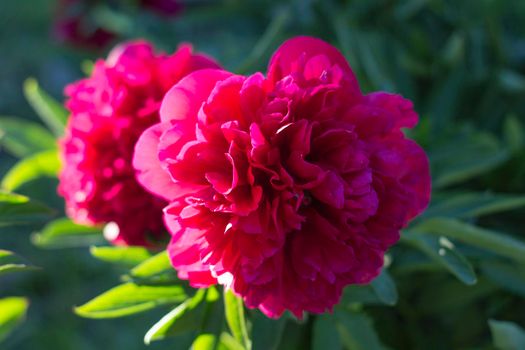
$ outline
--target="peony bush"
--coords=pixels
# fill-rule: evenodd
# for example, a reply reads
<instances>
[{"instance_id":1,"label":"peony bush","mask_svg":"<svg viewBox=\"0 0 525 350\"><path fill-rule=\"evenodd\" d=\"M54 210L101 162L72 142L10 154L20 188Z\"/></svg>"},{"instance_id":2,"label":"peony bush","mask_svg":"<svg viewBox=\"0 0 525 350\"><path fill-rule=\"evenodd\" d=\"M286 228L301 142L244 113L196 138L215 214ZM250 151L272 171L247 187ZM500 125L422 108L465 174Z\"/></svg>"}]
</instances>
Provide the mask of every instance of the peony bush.
<instances>
[{"instance_id":1,"label":"peony bush","mask_svg":"<svg viewBox=\"0 0 525 350\"><path fill-rule=\"evenodd\" d=\"M57 1L52 35L75 46L98 50L120 40L106 55L99 51L82 63L83 79L67 73L67 63L48 74L62 78L64 102L58 102L31 77L24 84L24 95L43 123L0 116L0 140L3 176L0 182L0 245L0 339L2 349L73 348L143 349L143 343L171 349L274 350L303 349L525 349L523 290L525 246L519 227L525 201L521 177L524 134L517 95L523 91L519 70L519 40L499 45L499 63L481 75L482 49L470 54L482 37L469 19L441 45L456 17L424 11L438 11L439 5L404 6L337 2L281 3L183 1ZM443 31L427 43L421 33L434 33L444 17ZM498 41L491 11L490 39L483 49ZM23 232L31 232L30 242L41 250L23 248ZM396 30L373 33L377 21ZM413 10L422 15L422 23L410 16ZM110 319L103 322L80 319Z\"/></svg>"}]
</instances>

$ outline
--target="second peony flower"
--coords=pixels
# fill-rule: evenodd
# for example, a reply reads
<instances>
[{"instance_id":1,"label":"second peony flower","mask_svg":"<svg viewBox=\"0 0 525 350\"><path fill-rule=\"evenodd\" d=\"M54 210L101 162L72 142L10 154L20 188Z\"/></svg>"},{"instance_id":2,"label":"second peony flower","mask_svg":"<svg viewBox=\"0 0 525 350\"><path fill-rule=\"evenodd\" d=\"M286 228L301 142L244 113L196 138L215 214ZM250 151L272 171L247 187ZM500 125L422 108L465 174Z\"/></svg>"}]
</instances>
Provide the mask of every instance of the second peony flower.
<instances>
[{"instance_id":1,"label":"second peony flower","mask_svg":"<svg viewBox=\"0 0 525 350\"><path fill-rule=\"evenodd\" d=\"M58 192L65 198L67 214L77 223L90 225L112 223L109 238L113 243L131 245L152 245L165 234L162 218L162 209L166 203L144 190L136 180L132 162L134 146L143 131L159 121L159 107L164 94L177 82L189 73L202 68L218 68L217 64L205 56L193 53L190 45L183 45L172 55L154 53L153 46L143 40L119 45L111 51L107 60L99 60L95 65L91 76L66 87L65 92L68 97L66 105L71 114L60 146L62 162Z\"/></svg>"},{"instance_id":2,"label":"second peony flower","mask_svg":"<svg viewBox=\"0 0 525 350\"><path fill-rule=\"evenodd\" d=\"M220 283L242 297L248 307L257 307L269 317L278 317L287 309L300 318L304 312L321 313L331 309L339 300L342 290L348 284L367 284L381 272L385 251L399 239L400 230L428 205L430 194L430 179L428 159L421 147L404 136L401 129L414 127L419 119L411 102L398 95L381 92L363 94L349 65L337 49L321 40L309 37L297 37L286 42L276 51L270 62L267 75L258 73L245 77L221 70L205 69L191 73L174 86L165 96L160 109L160 121L142 134L136 146L133 162L140 184L170 203L164 210L164 220L172 236L168 249L172 264L177 270L180 278L188 280L192 286L203 287Z\"/></svg>"}]
</instances>

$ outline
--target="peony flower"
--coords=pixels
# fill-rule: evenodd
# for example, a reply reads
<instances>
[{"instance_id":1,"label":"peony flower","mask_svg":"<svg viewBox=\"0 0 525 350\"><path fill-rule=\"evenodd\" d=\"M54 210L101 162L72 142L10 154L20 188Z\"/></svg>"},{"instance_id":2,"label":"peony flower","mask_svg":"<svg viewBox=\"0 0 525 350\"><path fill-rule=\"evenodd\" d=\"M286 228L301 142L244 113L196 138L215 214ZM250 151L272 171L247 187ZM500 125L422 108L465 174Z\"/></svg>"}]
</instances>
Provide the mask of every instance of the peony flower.
<instances>
[{"instance_id":1,"label":"peony flower","mask_svg":"<svg viewBox=\"0 0 525 350\"><path fill-rule=\"evenodd\" d=\"M152 11L156 12L161 15L170 16L176 15L182 11L183 7L179 0L140 0L139 4L145 8L151 9Z\"/></svg>"},{"instance_id":2,"label":"peony flower","mask_svg":"<svg viewBox=\"0 0 525 350\"><path fill-rule=\"evenodd\" d=\"M192 54L190 45L183 45L174 55L154 54L152 46L145 42L135 42L116 47L105 61L97 61L91 76L66 87L65 92L69 99L66 105L71 114L64 137L60 142L62 162L58 192L65 198L67 214L77 223L93 225L111 222L112 241L119 244L144 245L150 243L148 235L159 238L165 231L162 220L162 209L166 203L144 190L136 180L135 173L131 163L135 144L142 131L159 121L159 107L163 96L174 84L187 74L198 69L219 67L213 61L201 55Z\"/></svg>"},{"instance_id":3,"label":"peony flower","mask_svg":"<svg viewBox=\"0 0 525 350\"><path fill-rule=\"evenodd\" d=\"M79 0L60 0L58 4L52 32L54 38L58 41L80 47L95 49L103 48L116 38L116 34L96 24L91 17L90 13L92 9L97 3L93 1Z\"/></svg>"},{"instance_id":4,"label":"peony flower","mask_svg":"<svg viewBox=\"0 0 525 350\"><path fill-rule=\"evenodd\" d=\"M317 38L297 37L286 42L276 51L269 65L267 76L258 73L245 77L220 70L203 70L192 73L175 85L165 96L160 111L161 121L144 132L137 143L134 159L139 181L147 188L170 203L164 210L164 220L172 236L168 249L172 264L180 276L196 288L221 283L243 298L249 308L258 308L269 317L278 317L287 309L300 318L304 312L321 313L331 309L339 301L343 288L350 284L367 284L381 272L385 251L399 239L400 230L428 205L430 190L429 164L424 151L414 142L406 138L401 129L414 127L419 119L411 102L398 95L381 92L363 94L348 63L335 48Z\"/></svg>"}]
</instances>

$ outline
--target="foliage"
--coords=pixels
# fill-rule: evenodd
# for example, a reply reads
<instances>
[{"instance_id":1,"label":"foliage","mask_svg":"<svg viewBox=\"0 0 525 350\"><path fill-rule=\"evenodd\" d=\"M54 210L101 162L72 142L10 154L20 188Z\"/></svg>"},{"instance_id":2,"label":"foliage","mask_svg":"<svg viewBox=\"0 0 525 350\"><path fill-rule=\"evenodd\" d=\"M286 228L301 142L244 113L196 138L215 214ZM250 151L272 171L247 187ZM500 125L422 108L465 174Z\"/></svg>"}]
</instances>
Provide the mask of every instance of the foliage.
<instances>
[{"instance_id":1,"label":"foliage","mask_svg":"<svg viewBox=\"0 0 525 350\"><path fill-rule=\"evenodd\" d=\"M142 249L103 246L102 228L87 228L55 216L59 208L31 188L44 178L53 181L58 169L55 137L61 136L67 115L61 106L33 79L25 81L24 94L42 121L5 117L0 117L0 145L5 152L2 159L21 158L3 176L0 198L0 227L13 230L13 225L31 224L32 242L41 248L91 247L92 261L84 256L79 265L97 264L102 268L87 271L112 270L103 278L72 280L77 285L94 284L73 300L58 300L68 308L101 292L99 296L74 309L78 315L93 318L120 317L149 312L152 319L138 318L137 324L151 323L143 342L153 345L174 339L175 348L218 349L414 349L477 348L520 349L524 347L525 303L525 239L522 228L525 200L524 130L525 56L523 37L525 33L525 6L522 2L429 0L391 1L238 1L196 5L175 21L165 22L146 14L112 13L127 24L121 33L126 37L145 36L171 50L179 39L194 42L198 48L215 55L230 69L241 73L257 70L282 39L299 33L319 35L340 47L356 71L365 91L380 89L398 92L413 100L421 116L421 124L412 135L430 154L434 187L430 208L404 231L401 242L390 251L383 273L369 285L346 287L342 300L331 315L307 315L300 321L287 314L278 320L269 320L258 311L244 309L241 300L229 292L213 287L196 291L178 279L165 253ZM27 298L9 297L0 300L0 341L24 318L28 305ZM0 250L0 278L18 277L18 272L36 269L13 252ZM6 343L9 349L39 347L21 335L17 343ZM46 253L43 266L57 260L67 275L69 267L51 253ZM116 325L115 331L125 334L144 332L140 329ZM122 283L105 292L116 271L120 273ZM70 66L78 65L81 59L66 51ZM31 247L18 242L15 251L31 251ZM14 281L28 285L28 274ZM65 339L63 343L65 349L77 340ZM10 116L19 113L1 104ZM60 271L49 272L61 281ZM13 11L15 5L1 5ZM97 338L99 348L105 339ZM63 282L72 289L71 281Z\"/></svg>"}]
</instances>

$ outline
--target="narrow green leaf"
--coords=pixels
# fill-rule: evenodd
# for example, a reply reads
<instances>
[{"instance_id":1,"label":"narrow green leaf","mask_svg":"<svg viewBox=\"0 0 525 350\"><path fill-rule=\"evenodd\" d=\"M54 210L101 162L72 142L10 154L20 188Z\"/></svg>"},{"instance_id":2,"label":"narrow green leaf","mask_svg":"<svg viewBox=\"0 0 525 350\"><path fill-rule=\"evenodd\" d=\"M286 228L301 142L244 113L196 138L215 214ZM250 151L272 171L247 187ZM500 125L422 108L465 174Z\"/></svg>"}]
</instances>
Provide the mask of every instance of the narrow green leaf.
<instances>
[{"instance_id":1,"label":"narrow green leaf","mask_svg":"<svg viewBox=\"0 0 525 350\"><path fill-rule=\"evenodd\" d=\"M85 304L74 309L78 315L89 318L113 318L125 316L149 310L164 305L175 304L184 301L188 296L182 286L159 286L139 285L132 283L125 283L109 290Z\"/></svg>"},{"instance_id":2,"label":"narrow green leaf","mask_svg":"<svg viewBox=\"0 0 525 350\"><path fill-rule=\"evenodd\" d=\"M439 194L442 200L436 199L424 213L422 217L428 218L441 216L455 218L472 218L497 213L514 209L525 206L525 196L518 196L502 194L493 194L488 192L482 193L471 192L458 194L444 192Z\"/></svg>"},{"instance_id":3,"label":"narrow green leaf","mask_svg":"<svg viewBox=\"0 0 525 350\"><path fill-rule=\"evenodd\" d=\"M24 320L29 304L28 300L24 298L16 297L10 297L6 298L0 299L0 343Z\"/></svg>"},{"instance_id":4,"label":"narrow green leaf","mask_svg":"<svg viewBox=\"0 0 525 350\"><path fill-rule=\"evenodd\" d=\"M252 348L256 350L259 349L273 350L278 348L287 320L286 316L283 316L277 320L271 319L257 311L252 320L251 338L252 342Z\"/></svg>"},{"instance_id":5,"label":"narrow green leaf","mask_svg":"<svg viewBox=\"0 0 525 350\"><path fill-rule=\"evenodd\" d=\"M381 304L393 306L397 303L398 296L397 289L393 280L385 269L383 269L382 273L368 285L348 285L343 291L341 302L342 305L365 304L376 305Z\"/></svg>"},{"instance_id":6,"label":"narrow green leaf","mask_svg":"<svg viewBox=\"0 0 525 350\"><path fill-rule=\"evenodd\" d=\"M416 232L430 233L449 237L480 248L493 252L502 256L510 258L520 262L525 262L525 243L508 235L498 232L481 228L452 219L442 218L433 218L424 221L412 230Z\"/></svg>"},{"instance_id":7,"label":"narrow green leaf","mask_svg":"<svg viewBox=\"0 0 525 350\"><path fill-rule=\"evenodd\" d=\"M36 201L32 200L25 196L17 194L0 191L0 226L11 224L28 224L32 222L38 222L46 220L56 212L54 210Z\"/></svg>"},{"instance_id":8,"label":"narrow green leaf","mask_svg":"<svg viewBox=\"0 0 525 350\"><path fill-rule=\"evenodd\" d=\"M42 120L56 136L61 136L64 131L64 127L67 122L68 113L62 105L56 101L43 90L35 79L29 77L24 84L24 92L27 100Z\"/></svg>"},{"instance_id":9,"label":"narrow green leaf","mask_svg":"<svg viewBox=\"0 0 525 350\"><path fill-rule=\"evenodd\" d=\"M226 320L234 338L242 344L247 349L251 349L251 343L248 334L244 312L244 307L242 299L234 295L232 291L230 290L224 292L224 300Z\"/></svg>"},{"instance_id":10,"label":"narrow green leaf","mask_svg":"<svg viewBox=\"0 0 525 350\"><path fill-rule=\"evenodd\" d=\"M378 297L384 304L389 305L396 305L398 298L398 294L397 289L395 283L390 275L386 269L387 268L383 268L382 273L371 282L371 286L374 291Z\"/></svg>"},{"instance_id":11,"label":"narrow green leaf","mask_svg":"<svg viewBox=\"0 0 525 350\"><path fill-rule=\"evenodd\" d=\"M149 345L153 341L161 340L167 337L175 336L187 331L194 330L198 330L203 321L205 314L205 307L202 303L208 290L204 289L199 289L193 297L185 301L163 317L146 333L144 340L145 344Z\"/></svg>"},{"instance_id":12,"label":"narrow green leaf","mask_svg":"<svg viewBox=\"0 0 525 350\"><path fill-rule=\"evenodd\" d=\"M2 180L1 185L6 190L11 191L15 190L24 184L41 177L56 177L60 167L60 164L57 153L55 150L46 151L40 152L23 159L13 166L7 173Z\"/></svg>"},{"instance_id":13,"label":"narrow green leaf","mask_svg":"<svg viewBox=\"0 0 525 350\"><path fill-rule=\"evenodd\" d=\"M176 272L172 266L169 259L167 252L163 250L163 252L157 254L144 261L135 267L130 271L130 278L140 280L144 280L150 282L177 281L177 276Z\"/></svg>"},{"instance_id":14,"label":"narrow green leaf","mask_svg":"<svg viewBox=\"0 0 525 350\"><path fill-rule=\"evenodd\" d=\"M98 259L106 262L113 263L125 266L130 268L135 266L141 263L151 257L151 253L147 249L142 247L120 246L113 246L109 247L107 246L99 247L93 246L89 249L92 256Z\"/></svg>"},{"instance_id":15,"label":"narrow green leaf","mask_svg":"<svg viewBox=\"0 0 525 350\"><path fill-rule=\"evenodd\" d=\"M477 279L473 267L465 257L459 252L458 252L453 243L444 237L436 237L420 234L416 234L407 232L402 236L402 241L407 243L419 250L446 269L459 279L462 282L468 285L472 285L476 283Z\"/></svg>"},{"instance_id":16,"label":"narrow green leaf","mask_svg":"<svg viewBox=\"0 0 525 350\"><path fill-rule=\"evenodd\" d=\"M218 349L219 350L244 350L244 347L232 336L228 333L226 332L222 332L220 336L220 343ZM258 349L256 348L254 347L254 349Z\"/></svg>"},{"instance_id":17,"label":"narrow green leaf","mask_svg":"<svg viewBox=\"0 0 525 350\"><path fill-rule=\"evenodd\" d=\"M433 185L434 189L441 188L455 184L483 174L493 169L509 159L510 155L509 150L503 148L495 137L487 133L477 132L469 129L465 129L453 137L448 137L443 144L430 150L429 155L433 172Z\"/></svg>"},{"instance_id":18,"label":"narrow green leaf","mask_svg":"<svg viewBox=\"0 0 525 350\"><path fill-rule=\"evenodd\" d=\"M200 334L194 341L191 347L192 350L214 350L217 342L217 336L213 334L209 334L208 333L204 334Z\"/></svg>"},{"instance_id":19,"label":"narrow green leaf","mask_svg":"<svg viewBox=\"0 0 525 350\"><path fill-rule=\"evenodd\" d=\"M431 116L432 125L434 130L441 130L451 123L457 112L459 105L461 93L465 86L466 74L462 66L457 66L453 69L448 71L447 73L442 79L436 80L432 86L432 90L427 94L425 110L427 114Z\"/></svg>"},{"instance_id":20,"label":"narrow green leaf","mask_svg":"<svg viewBox=\"0 0 525 350\"><path fill-rule=\"evenodd\" d=\"M405 1L400 3L395 9L394 14L400 21L405 21L419 12L430 0L411 0Z\"/></svg>"},{"instance_id":21,"label":"narrow green leaf","mask_svg":"<svg viewBox=\"0 0 525 350\"><path fill-rule=\"evenodd\" d=\"M443 279L439 278L441 282L434 285L426 286L418 289L418 302L416 307L419 315L434 315L441 317L450 313L463 313L460 311L466 310L471 307L473 307L496 293L500 290L495 284L484 278L480 278L475 286L470 286L453 279L447 278Z\"/></svg>"},{"instance_id":22,"label":"narrow green leaf","mask_svg":"<svg viewBox=\"0 0 525 350\"><path fill-rule=\"evenodd\" d=\"M274 16L272 22L268 26L265 32L260 39L259 39L246 59L236 71L239 75L243 72L250 72L254 65L258 64L261 60L267 58L264 56L269 56L269 52L276 40L276 39L283 30L290 17L288 9L283 8Z\"/></svg>"},{"instance_id":23,"label":"narrow green leaf","mask_svg":"<svg viewBox=\"0 0 525 350\"><path fill-rule=\"evenodd\" d=\"M316 317L313 328L313 335L312 350L338 350L342 349L342 345L340 337L338 331L336 327L335 321L333 316L328 314L323 314Z\"/></svg>"},{"instance_id":24,"label":"narrow green leaf","mask_svg":"<svg viewBox=\"0 0 525 350\"><path fill-rule=\"evenodd\" d=\"M360 62L369 81L371 82L374 89L379 89L387 91L393 91L397 90L394 83L390 78L386 70L386 65L381 50L380 50L383 38L363 32L361 36L355 38L358 48L357 52L360 57Z\"/></svg>"},{"instance_id":25,"label":"narrow green leaf","mask_svg":"<svg viewBox=\"0 0 525 350\"><path fill-rule=\"evenodd\" d=\"M477 176L497 167L509 158L509 153L506 149L483 156L477 157L460 165L456 165L452 166L445 172L436 177L436 180L432 182L435 188L441 188L464 181L470 178ZM483 159L479 158L483 157Z\"/></svg>"},{"instance_id":26,"label":"narrow green leaf","mask_svg":"<svg viewBox=\"0 0 525 350\"><path fill-rule=\"evenodd\" d=\"M199 336L195 341L193 345L194 350L196 345L201 347L203 349L215 349L220 346L220 337L224 330L224 303L220 302L215 302L221 297L215 288L209 288L206 297L207 302L206 304L205 316L199 331ZM210 341L200 343L199 338L203 336L209 337Z\"/></svg>"},{"instance_id":27,"label":"narrow green leaf","mask_svg":"<svg viewBox=\"0 0 525 350\"><path fill-rule=\"evenodd\" d=\"M502 70L499 74L498 78L502 88L512 93L516 93L517 94L525 92L525 76L516 71L510 70Z\"/></svg>"},{"instance_id":28,"label":"narrow green leaf","mask_svg":"<svg viewBox=\"0 0 525 350\"><path fill-rule=\"evenodd\" d=\"M38 269L35 267L30 265L23 259L17 255L12 252L5 250L0 250L0 275L16 272L32 270Z\"/></svg>"},{"instance_id":29,"label":"narrow green leaf","mask_svg":"<svg viewBox=\"0 0 525 350\"><path fill-rule=\"evenodd\" d=\"M447 41L442 53L441 57L441 61L442 61L449 66L455 66L463 60L465 52L465 35L458 31L452 34Z\"/></svg>"},{"instance_id":30,"label":"narrow green leaf","mask_svg":"<svg viewBox=\"0 0 525 350\"><path fill-rule=\"evenodd\" d=\"M480 264L481 272L492 282L502 288L525 298L525 267L520 264L512 264L500 262L495 262L485 261Z\"/></svg>"},{"instance_id":31,"label":"narrow green leaf","mask_svg":"<svg viewBox=\"0 0 525 350\"><path fill-rule=\"evenodd\" d=\"M80 66L82 71L86 76L90 76L92 74L95 64L92 60L86 59L82 61Z\"/></svg>"},{"instance_id":32,"label":"narrow green leaf","mask_svg":"<svg viewBox=\"0 0 525 350\"><path fill-rule=\"evenodd\" d=\"M516 324L512 322L493 320L489 320L489 326L492 334L494 346L499 350L521 350L525 349L525 330Z\"/></svg>"},{"instance_id":33,"label":"narrow green leaf","mask_svg":"<svg viewBox=\"0 0 525 350\"><path fill-rule=\"evenodd\" d=\"M105 242L103 235L101 234L102 230L100 227L92 227L75 224L69 218L60 218L49 223L39 232L32 235L32 242L36 245L42 248L60 248L71 247L88 246Z\"/></svg>"},{"instance_id":34,"label":"narrow green leaf","mask_svg":"<svg viewBox=\"0 0 525 350\"><path fill-rule=\"evenodd\" d=\"M0 140L0 145L4 147L8 152L19 158L25 157L35 153L56 148L56 142L54 136L39 124L18 118L10 117L0 117L0 133L4 135Z\"/></svg>"},{"instance_id":35,"label":"narrow green leaf","mask_svg":"<svg viewBox=\"0 0 525 350\"><path fill-rule=\"evenodd\" d=\"M523 145L525 144L525 132L522 124L519 120L515 115L508 115L505 120L503 126L504 137L507 145L512 151L518 152L523 149Z\"/></svg>"},{"instance_id":36,"label":"narrow green leaf","mask_svg":"<svg viewBox=\"0 0 525 350\"><path fill-rule=\"evenodd\" d=\"M345 310L336 310L334 314L336 321L336 327L340 335L342 342L346 349L351 350L383 350L384 348L373 326L372 322L368 316L362 313L358 313Z\"/></svg>"},{"instance_id":37,"label":"narrow green leaf","mask_svg":"<svg viewBox=\"0 0 525 350\"><path fill-rule=\"evenodd\" d=\"M341 50L347 60L351 65L356 72L360 72L362 70L359 64L360 63L357 58L357 54L354 49L352 43L355 43L356 41L353 36L353 31L349 28L347 19L344 13L340 12L334 17L333 22L334 30L341 48ZM357 33L354 35L358 35Z\"/></svg>"},{"instance_id":38,"label":"narrow green leaf","mask_svg":"<svg viewBox=\"0 0 525 350\"><path fill-rule=\"evenodd\" d=\"M376 293L373 289L371 285L349 285L343 290L343 294L341 304L347 305L358 304L382 304L382 302L379 298Z\"/></svg>"}]
</instances>

